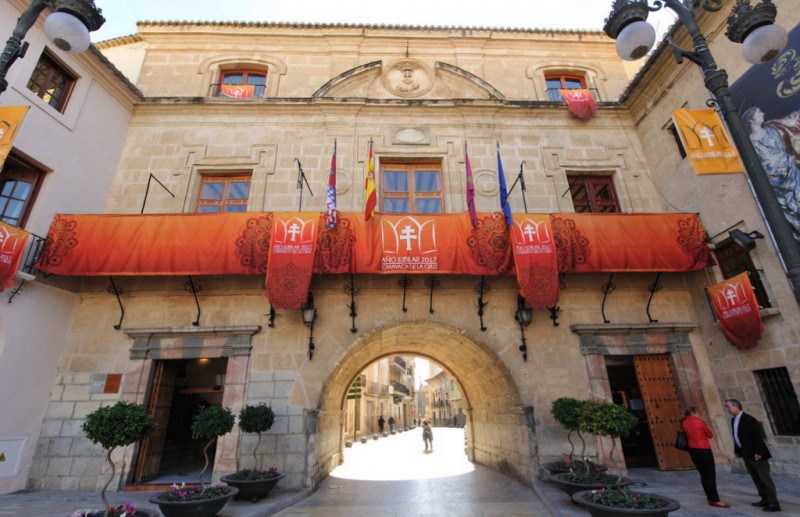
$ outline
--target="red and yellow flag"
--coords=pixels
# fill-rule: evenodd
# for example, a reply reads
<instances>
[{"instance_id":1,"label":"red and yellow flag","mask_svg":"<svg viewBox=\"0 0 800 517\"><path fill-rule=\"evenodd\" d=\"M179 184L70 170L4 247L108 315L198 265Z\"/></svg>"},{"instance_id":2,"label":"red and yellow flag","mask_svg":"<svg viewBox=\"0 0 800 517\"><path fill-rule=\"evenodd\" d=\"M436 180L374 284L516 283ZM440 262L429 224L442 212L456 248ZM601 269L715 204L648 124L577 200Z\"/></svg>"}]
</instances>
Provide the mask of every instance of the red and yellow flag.
<instances>
[{"instance_id":1,"label":"red and yellow flag","mask_svg":"<svg viewBox=\"0 0 800 517\"><path fill-rule=\"evenodd\" d=\"M745 173L744 169L739 157L739 153L719 115L714 109L706 109L696 110L678 109L673 112L673 120L687 155L697 175L714 174Z\"/></svg>"},{"instance_id":2,"label":"red and yellow flag","mask_svg":"<svg viewBox=\"0 0 800 517\"><path fill-rule=\"evenodd\" d=\"M365 182L365 221L369 221L374 214L377 203L377 198L375 180L375 171L372 140L370 141Z\"/></svg>"},{"instance_id":3,"label":"red and yellow flag","mask_svg":"<svg viewBox=\"0 0 800 517\"><path fill-rule=\"evenodd\" d=\"M0 169L9 153L17 133L29 109L29 106L0 106Z\"/></svg>"}]
</instances>

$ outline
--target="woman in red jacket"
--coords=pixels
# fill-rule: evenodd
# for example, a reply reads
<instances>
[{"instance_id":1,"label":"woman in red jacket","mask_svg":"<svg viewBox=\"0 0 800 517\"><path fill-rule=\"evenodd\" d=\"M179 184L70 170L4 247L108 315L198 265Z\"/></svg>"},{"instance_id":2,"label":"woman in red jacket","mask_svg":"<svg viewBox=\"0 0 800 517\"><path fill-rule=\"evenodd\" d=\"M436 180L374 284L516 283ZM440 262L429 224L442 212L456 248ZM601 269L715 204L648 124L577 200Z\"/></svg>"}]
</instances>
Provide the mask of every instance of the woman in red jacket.
<instances>
[{"instance_id":1,"label":"woman in red jacket","mask_svg":"<svg viewBox=\"0 0 800 517\"><path fill-rule=\"evenodd\" d=\"M697 411L695 407L690 407L684 413L684 417L680 426L687 436L690 456L700 475L702 485L707 497L710 506L722 508L730 508L729 504L720 501L717 489L715 463L712 451L708 439L713 438L713 434L704 421L696 416Z\"/></svg>"}]
</instances>

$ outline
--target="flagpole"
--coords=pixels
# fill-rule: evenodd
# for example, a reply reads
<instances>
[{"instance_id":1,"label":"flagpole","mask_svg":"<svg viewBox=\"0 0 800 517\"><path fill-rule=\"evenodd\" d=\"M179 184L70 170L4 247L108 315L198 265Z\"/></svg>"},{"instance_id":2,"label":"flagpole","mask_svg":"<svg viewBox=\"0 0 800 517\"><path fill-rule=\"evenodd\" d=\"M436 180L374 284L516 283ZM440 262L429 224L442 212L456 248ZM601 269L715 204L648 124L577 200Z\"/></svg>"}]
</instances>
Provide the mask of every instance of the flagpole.
<instances>
[{"instance_id":1,"label":"flagpole","mask_svg":"<svg viewBox=\"0 0 800 517\"><path fill-rule=\"evenodd\" d=\"M509 189L508 194L510 196L519 181L521 187L524 209L526 214L528 213L528 209L526 200L525 195L526 190L526 186L523 174L524 170L525 160L523 160L520 165L520 171L515 181Z\"/></svg>"},{"instance_id":2,"label":"flagpole","mask_svg":"<svg viewBox=\"0 0 800 517\"><path fill-rule=\"evenodd\" d=\"M302 204L304 185L307 186L310 194L313 198L313 193L306 177L304 173L300 162L298 158L295 158L295 162L297 163L298 167L298 171L297 184L296 188L301 190L298 211L302 211Z\"/></svg>"}]
</instances>

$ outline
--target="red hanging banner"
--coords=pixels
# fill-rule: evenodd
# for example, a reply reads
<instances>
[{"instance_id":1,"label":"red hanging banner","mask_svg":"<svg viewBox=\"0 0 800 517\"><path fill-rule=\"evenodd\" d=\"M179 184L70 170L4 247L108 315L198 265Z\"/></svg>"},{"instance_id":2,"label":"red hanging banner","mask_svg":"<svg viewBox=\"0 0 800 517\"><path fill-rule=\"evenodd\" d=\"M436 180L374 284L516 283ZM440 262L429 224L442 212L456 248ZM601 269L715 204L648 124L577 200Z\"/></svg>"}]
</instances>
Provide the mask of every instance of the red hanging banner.
<instances>
[{"instance_id":1,"label":"red hanging banner","mask_svg":"<svg viewBox=\"0 0 800 517\"><path fill-rule=\"evenodd\" d=\"M556 306L560 293L558 278L558 268L556 248L550 221L550 216L546 214L515 214L511 232L512 246L520 294L535 308L552 307Z\"/></svg>"},{"instance_id":2,"label":"red hanging banner","mask_svg":"<svg viewBox=\"0 0 800 517\"><path fill-rule=\"evenodd\" d=\"M14 279L19 266L30 235L29 233L16 227L0 222L0 291L13 285Z\"/></svg>"},{"instance_id":3,"label":"red hanging banner","mask_svg":"<svg viewBox=\"0 0 800 517\"><path fill-rule=\"evenodd\" d=\"M586 89L562 89L558 91L567 104L568 110L579 118L590 119L594 116L597 110L596 102L590 90Z\"/></svg>"},{"instance_id":4,"label":"red hanging banner","mask_svg":"<svg viewBox=\"0 0 800 517\"><path fill-rule=\"evenodd\" d=\"M742 273L709 288L709 294L713 302L720 328L730 343L740 350L748 350L756 346L764 330L758 303L747 273Z\"/></svg>"},{"instance_id":5,"label":"red hanging banner","mask_svg":"<svg viewBox=\"0 0 800 517\"><path fill-rule=\"evenodd\" d=\"M274 213L266 279L266 294L273 306L280 309L299 309L306 301L313 270L320 216L316 213Z\"/></svg>"}]
</instances>

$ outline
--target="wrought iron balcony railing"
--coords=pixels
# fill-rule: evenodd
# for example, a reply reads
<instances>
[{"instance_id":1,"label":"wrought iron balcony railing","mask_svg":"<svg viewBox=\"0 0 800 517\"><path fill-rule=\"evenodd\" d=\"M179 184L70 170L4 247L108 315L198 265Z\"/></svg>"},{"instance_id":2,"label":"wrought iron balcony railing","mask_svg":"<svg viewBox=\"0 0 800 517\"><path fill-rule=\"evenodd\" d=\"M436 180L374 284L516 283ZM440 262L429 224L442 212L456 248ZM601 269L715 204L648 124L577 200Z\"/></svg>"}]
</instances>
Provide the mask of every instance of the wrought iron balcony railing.
<instances>
[{"instance_id":1,"label":"wrought iron balcony railing","mask_svg":"<svg viewBox=\"0 0 800 517\"><path fill-rule=\"evenodd\" d=\"M210 85L209 96L213 97L230 98L239 98L243 99L254 98L264 98L266 94L266 85L232 84L221 84L218 83Z\"/></svg>"},{"instance_id":2,"label":"wrought iron balcony railing","mask_svg":"<svg viewBox=\"0 0 800 517\"><path fill-rule=\"evenodd\" d=\"M552 102L565 102L560 92L561 88L549 88L545 90L548 100ZM586 88L592 95L596 102L600 102L599 94L597 88Z\"/></svg>"}]
</instances>

